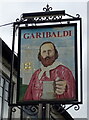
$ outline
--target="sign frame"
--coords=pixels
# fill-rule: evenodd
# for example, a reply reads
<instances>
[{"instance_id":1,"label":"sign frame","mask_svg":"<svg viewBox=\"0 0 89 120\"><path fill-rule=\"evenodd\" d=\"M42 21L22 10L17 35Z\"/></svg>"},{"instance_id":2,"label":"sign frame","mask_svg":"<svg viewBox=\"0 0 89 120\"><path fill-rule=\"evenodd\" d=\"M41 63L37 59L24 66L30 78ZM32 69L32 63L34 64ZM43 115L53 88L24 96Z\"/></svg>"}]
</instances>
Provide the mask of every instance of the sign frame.
<instances>
[{"instance_id":1,"label":"sign frame","mask_svg":"<svg viewBox=\"0 0 89 120\"><path fill-rule=\"evenodd\" d=\"M56 24L51 25L47 25L35 26L23 27L19 27L19 34L18 32L19 37L18 50L19 48L18 53L18 59L19 57L18 64L18 69L17 84L17 104L26 105L32 104L47 103L53 103L68 104L75 104L79 103L78 98L78 63L77 59L78 61L77 55L78 57L78 52L77 47L78 49L77 40L77 23L71 23L69 24L58 24L54 25ZM20 80L19 82L20 78L20 71L21 67L20 69L21 55L21 30L29 29L32 30L37 29L41 29L45 28L45 29L49 28L53 28L55 27L59 28L68 27L74 27L74 33L75 31L74 36L75 36L74 41L74 45L75 49L74 53L75 57L75 71L76 85L76 98L71 100L72 99L66 100L67 99L61 100L31 100L29 101L30 100L26 101L22 101L24 100L20 101L19 102L20 87ZM32 36L33 38L35 37L33 36Z\"/></svg>"}]
</instances>

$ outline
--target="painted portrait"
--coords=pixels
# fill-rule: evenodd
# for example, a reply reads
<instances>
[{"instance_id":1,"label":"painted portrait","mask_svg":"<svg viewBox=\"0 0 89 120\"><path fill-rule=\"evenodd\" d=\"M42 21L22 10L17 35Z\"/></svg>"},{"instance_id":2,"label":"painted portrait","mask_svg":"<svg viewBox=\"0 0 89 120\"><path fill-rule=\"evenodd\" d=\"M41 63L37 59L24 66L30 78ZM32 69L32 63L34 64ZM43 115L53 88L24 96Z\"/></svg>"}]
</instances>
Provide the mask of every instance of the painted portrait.
<instances>
[{"instance_id":1,"label":"painted portrait","mask_svg":"<svg viewBox=\"0 0 89 120\"><path fill-rule=\"evenodd\" d=\"M27 102L35 101L39 101L37 102L44 101L50 101L73 101L77 100L77 46L77 25L73 23L74 24L68 24L50 25L25 27L20 27L19 30L19 63L18 82L18 96L17 96L19 103L20 101L24 102L29 101Z\"/></svg>"}]
</instances>

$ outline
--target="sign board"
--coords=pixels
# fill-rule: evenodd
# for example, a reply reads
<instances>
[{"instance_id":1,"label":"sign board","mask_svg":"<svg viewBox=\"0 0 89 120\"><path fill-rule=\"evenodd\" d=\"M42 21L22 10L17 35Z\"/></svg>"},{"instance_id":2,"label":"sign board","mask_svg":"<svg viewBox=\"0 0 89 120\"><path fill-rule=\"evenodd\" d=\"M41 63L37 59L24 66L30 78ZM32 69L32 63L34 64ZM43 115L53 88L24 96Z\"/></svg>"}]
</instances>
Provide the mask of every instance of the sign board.
<instances>
[{"instance_id":1,"label":"sign board","mask_svg":"<svg viewBox=\"0 0 89 120\"><path fill-rule=\"evenodd\" d=\"M77 48L77 25L76 23L72 23L70 24L63 24L49 25L35 26L23 27L19 27L19 47L18 45L19 50L18 54L19 60L18 75L17 84L18 82L17 89L17 102L25 104L26 102L27 104L34 103L40 103L44 102L49 103L53 102L64 103L73 103L78 102L78 66L77 55L78 57Z\"/></svg>"}]
</instances>

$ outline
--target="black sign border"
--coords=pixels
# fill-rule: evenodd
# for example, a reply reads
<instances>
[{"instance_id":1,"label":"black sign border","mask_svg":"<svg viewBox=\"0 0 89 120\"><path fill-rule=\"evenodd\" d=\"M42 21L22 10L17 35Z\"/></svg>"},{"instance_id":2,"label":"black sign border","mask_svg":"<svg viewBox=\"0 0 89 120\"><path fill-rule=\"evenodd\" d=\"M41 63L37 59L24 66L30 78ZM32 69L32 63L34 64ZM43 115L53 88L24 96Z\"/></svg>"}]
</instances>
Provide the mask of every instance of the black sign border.
<instances>
[{"instance_id":1,"label":"black sign border","mask_svg":"<svg viewBox=\"0 0 89 120\"><path fill-rule=\"evenodd\" d=\"M55 103L64 104L77 104L78 102L78 69L77 71L78 67L77 54L78 56L77 49L77 23L72 23L68 24L59 24L53 25L55 24L51 25L47 25L35 26L23 27L19 27L19 31L18 36L19 34L18 41L18 49L19 47L18 54L18 69L17 84L17 96L16 103L19 105L29 105L32 104L30 105L34 104L45 103L49 104L47 103L51 104L55 104L53 103L57 104ZM19 101L19 82L18 82L20 78L20 54L21 56L20 52L21 46L20 47L21 41L21 36L20 38L21 34L21 30L24 29L30 29L28 28L32 29L31 28L33 29L38 28L36 29L46 27L46 28L49 27L66 27L67 26L74 26L75 28L75 78L77 78L76 83L76 99L74 100L42 100L36 101L38 100L34 100L30 101L32 100L28 101Z\"/></svg>"}]
</instances>

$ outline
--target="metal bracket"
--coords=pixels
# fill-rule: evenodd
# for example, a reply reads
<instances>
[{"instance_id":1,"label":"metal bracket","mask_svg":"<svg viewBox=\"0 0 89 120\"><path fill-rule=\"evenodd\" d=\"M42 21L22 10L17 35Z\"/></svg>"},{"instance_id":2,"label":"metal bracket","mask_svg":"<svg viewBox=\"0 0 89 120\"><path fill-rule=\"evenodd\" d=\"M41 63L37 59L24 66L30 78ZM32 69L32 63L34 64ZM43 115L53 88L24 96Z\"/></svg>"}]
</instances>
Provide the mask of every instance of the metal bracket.
<instances>
[{"instance_id":1,"label":"metal bracket","mask_svg":"<svg viewBox=\"0 0 89 120\"><path fill-rule=\"evenodd\" d=\"M80 20L80 15L78 14L75 15L78 17L75 17L66 13L65 14L65 10L61 11L51 11L52 9L52 7L49 7L48 3L47 6L43 8L43 12L44 11L46 12L29 13L24 13L22 14L20 19L18 18L17 17L16 22L12 23L14 24L13 29L14 27L13 33L14 37L13 35L13 49L12 49L14 52L14 48L15 34L16 31L22 23L23 24L26 26L28 26L28 24L34 24L36 25L38 23L43 23L60 22L62 25L62 22L68 22L66 23L70 24L70 21L79 20ZM46 114L46 110L50 111L49 112L49 117L50 119L48 120L55 120L57 119L53 117L51 113L55 114L52 110L55 110L57 115L58 114L64 115L62 116L65 118L67 116L66 120L67 120L68 117L68 120L73 120L73 119L67 111L69 109L73 107L74 105L74 110L79 110L80 108L81 107L77 104L78 105L74 104L73 104L67 107L64 103L64 106L63 104L59 105L61 104L55 104L57 105L53 104L54 105L50 104L46 105L47 104L42 104L40 105L41 109L39 107L39 105L34 105L36 106L32 105L19 107L16 105L16 106L12 106L11 108L11 112L16 112L16 111L15 107L19 108L20 109L27 114L31 116L33 116L39 114L38 109L43 110L42 111L42 118L43 116L42 120L46 117L45 114ZM11 78L10 78L12 81L13 63L13 59L12 61L11 76L10 74ZM14 100L12 100L13 98L12 96L11 98L11 102ZM65 16L69 17L65 19L66 18L62 18L65 17ZM13 89L8 90L10 91ZM9 103L11 104L13 103Z\"/></svg>"},{"instance_id":2,"label":"metal bracket","mask_svg":"<svg viewBox=\"0 0 89 120\"><path fill-rule=\"evenodd\" d=\"M46 23L49 22L47 23L54 22L60 22L61 23L67 21L69 24L70 22L71 21L80 19L80 15L78 14L76 14L76 17L73 16L69 14L65 13L65 10L59 11L50 11L52 10L52 6L51 8L47 3L46 7L43 8L43 11L45 12L41 12L29 13L24 13L22 14L20 19L18 18L17 17L16 22L21 23L19 24L24 24L25 22L26 26L28 24L36 23L34 24L41 23ZM63 19L64 16L69 17L65 19L64 17Z\"/></svg>"},{"instance_id":3,"label":"metal bracket","mask_svg":"<svg viewBox=\"0 0 89 120\"><path fill-rule=\"evenodd\" d=\"M56 104L50 105L52 104L40 104L38 105L33 105L19 107L19 106L16 107L22 111L23 114L23 112L29 116L31 117L34 116L38 116L38 118L43 120L47 119L52 120L57 120L58 117L61 118L63 117L65 120L74 120L71 115L66 111L74 106L74 110L76 110L76 111L80 109L80 106L78 105L70 105L70 106L66 108L66 106L64 105ZM13 107L10 108L12 108L12 112L16 112L16 109L14 105Z\"/></svg>"}]
</instances>

